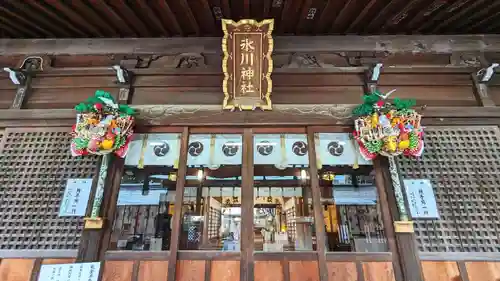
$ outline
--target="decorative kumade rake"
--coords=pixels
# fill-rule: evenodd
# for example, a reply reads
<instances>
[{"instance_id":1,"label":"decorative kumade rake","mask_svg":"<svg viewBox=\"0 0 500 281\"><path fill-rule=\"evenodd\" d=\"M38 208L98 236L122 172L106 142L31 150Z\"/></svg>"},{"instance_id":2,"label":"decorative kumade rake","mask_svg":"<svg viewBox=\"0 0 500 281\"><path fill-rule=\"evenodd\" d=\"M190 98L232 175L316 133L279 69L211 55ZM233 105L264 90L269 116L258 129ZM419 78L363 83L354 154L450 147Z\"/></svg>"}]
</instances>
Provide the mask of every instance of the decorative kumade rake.
<instances>
[{"instance_id":1,"label":"decorative kumade rake","mask_svg":"<svg viewBox=\"0 0 500 281\"><path fill-rule=\"evenodd\" d=\"M97 90L95 95L89 98L84 102L77 105L74 109L78 112L76 123L73 127L71 134L73 138L70 149L73 156L82 156L90 154L103 156L101 162L96 190L92 208L91 216L85 219L85 228L102 228L103 222L99 215L109 163L109 155L113 153L123 159L128 151L128 148L133 132L135 110L127 105L117 104L111 94L101 90Z\"/></svg>"},{"instance_id":2,"label":"decorative kumade rake","mask_svg":"<svg viewBox=\"0 0 500 281\"><path fill-rule=\"evenodd\" d=\"M398 202L398 206L401 221L408 221L408 216L406 210L398 171L394 157L402 154L411 157L418 157L422 155L424 149L423 130L421 123L422 116L415 111L412 107L416 105L415 100L405 100L396 98L390 103L388 97L396 90L393 90L386 94L382 94L378 91L364 96L364 103L356 107L353 111L353 115L357 117L354 122L355 128L353 135L359 145L360 153L366 160L371 160L380 155L388 157L393 185L396 198Z\"/></svg>"}]
</instances>

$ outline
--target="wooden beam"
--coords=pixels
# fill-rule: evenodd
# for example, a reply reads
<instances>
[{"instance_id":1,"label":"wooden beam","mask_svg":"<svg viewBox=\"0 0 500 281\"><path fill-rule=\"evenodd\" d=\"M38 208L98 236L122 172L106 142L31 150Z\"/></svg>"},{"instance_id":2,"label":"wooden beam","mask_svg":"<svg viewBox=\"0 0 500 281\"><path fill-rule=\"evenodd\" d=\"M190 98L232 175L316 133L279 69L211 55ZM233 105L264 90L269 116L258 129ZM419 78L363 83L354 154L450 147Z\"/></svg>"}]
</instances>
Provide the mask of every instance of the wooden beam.
<instances>
[{"instance_id":1,"label":"wooden beam","mask_svg":"<svg viewBox=\"0 0 500 281\"><path fill-rule=\"evenodd\" d=\"M452 35L448 36L428 35L409 35L405 36L276 36L274 53L305 52L343 52L354 51L361 52L418 53L431 53L450 54L454 52L500 52L500 35ZM154 55L188 53L221 54L221 37L206 37L198 38L192 37L190 38L151 38L143 39L127 38L81 39L43 39L39 40L23 39L0 39L0 55L6 56L11 55L34 55L38 54L51 55L101 55L105 54Z\"/></svg>"},{"instance_id":2,"label":"wooden beam","mask_svg":"<svg viewBox=\"0 0 500 281\"><path fill-rule=\"evenodd\" d=\"M356 105L326 104L295 104L285 105L277 103L272 111L254 111L234 112L222 111L220 105L168 105L132 106L139 111L138 126L162 125L179 126L215 126L232 125L236 126L297 125L346 125L351 126L353 121L350 110ZM72 109L5 109L0 111L0 122L2 126L15 126L17 120L35 124L40 120L44 123L57 122L65 122L64 124L73 124L77 112ZM481 118L500 119L500 107L427 107L421 111L425 119L431 119L440 120L444 126L449 119L460 118L464 119L471 118L477 119Z\"/></svg>"}]
</instances>

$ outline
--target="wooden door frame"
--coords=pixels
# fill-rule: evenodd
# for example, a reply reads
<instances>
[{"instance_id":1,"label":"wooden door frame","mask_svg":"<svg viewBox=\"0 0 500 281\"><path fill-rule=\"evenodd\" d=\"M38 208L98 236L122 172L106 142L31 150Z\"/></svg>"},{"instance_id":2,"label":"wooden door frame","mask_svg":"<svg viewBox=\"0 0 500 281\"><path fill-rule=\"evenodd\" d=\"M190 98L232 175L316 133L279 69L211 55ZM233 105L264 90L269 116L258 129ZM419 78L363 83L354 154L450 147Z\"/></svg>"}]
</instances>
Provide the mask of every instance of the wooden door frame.
<instances>
[{"instance_id":1,"label":"wooden door frame","mask_svg":"<svg viewBox=\"0 0 500 281\"><path fill-rule=\"evenodd\" d=\"M110 184L110 192L105 194L108 208L105 213L109 215L108 227L102 231L101 243L99 253L100 260L130 260L137 259L160 260L168 260L168 276L167 281L175 281L178 260L207 260L205 271L208 279L211 271L210 260L240 260L240 281L254 281L254 261L282 261L284 278L288 276L289 261L299 260L306 261L316 261L318 265L319 281L328 281L327 261L346 261L355 262L358 270L358 274L362 275L362 261L388 261L392 258L396 280L400 280L400 267L397 253L390 237L394 237L391 217L387 218L389 207L386 200L387 196L380 192L385 189L384 182L380 180L382 166L374 163L377 179L376 183L381 202L382 214L386 236L392 256L382 253L326 253L324 222L321 203L315 147L315 133L342 132L351 132L351 128L347 126L295 126L274 128L266 127L173 127L160 126L155 127L143 127L138 133L181 133L181 143L179 165L176 187L176 199L174 205L173 227L170 247L170 251L160 252L138 252L108 251L111 228L113 222L121 176L123 172L123 162L113 165L113 179ZM253 139L255 134L267 134L289 133L303 134L307 136L309 160L309 186L312 198L317 244L316 252L254 253L253 216ZM242 172L242 221L241 252L202 251L179 251L179 234L181 226L181 214L187 168L187 148L190 134L241 134L243 139Z\"/></svg>"}]
</instances>

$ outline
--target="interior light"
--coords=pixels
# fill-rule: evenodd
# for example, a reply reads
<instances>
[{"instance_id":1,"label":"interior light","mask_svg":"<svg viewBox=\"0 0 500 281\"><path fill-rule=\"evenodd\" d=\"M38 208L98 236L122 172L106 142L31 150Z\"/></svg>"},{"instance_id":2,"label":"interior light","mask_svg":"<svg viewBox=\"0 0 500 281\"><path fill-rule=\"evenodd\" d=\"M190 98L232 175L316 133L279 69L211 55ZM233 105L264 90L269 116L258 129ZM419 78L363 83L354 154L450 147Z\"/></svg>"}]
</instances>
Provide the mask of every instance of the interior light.
<instances>
[{"instance_id":1,"label":"interior light","mask_svg":"<svg viewBox=\"0 0 500 281\"><path fill-rule=\"evenodd\" d=\"M201 180L202 182L204 175L203 169L199 169L197 173L197 178L200 182Z\"/></svg>"},{"instance_id":2,"label":"interior light","mask_svg":"<svg viewBox=\"0 0 500 281\"><path fill-rule=\"evenodd\" d=\"M300 172L300 176L302 180L307 180L307 173L305 169L302 169Z\"/></svg>"}]
</instances>

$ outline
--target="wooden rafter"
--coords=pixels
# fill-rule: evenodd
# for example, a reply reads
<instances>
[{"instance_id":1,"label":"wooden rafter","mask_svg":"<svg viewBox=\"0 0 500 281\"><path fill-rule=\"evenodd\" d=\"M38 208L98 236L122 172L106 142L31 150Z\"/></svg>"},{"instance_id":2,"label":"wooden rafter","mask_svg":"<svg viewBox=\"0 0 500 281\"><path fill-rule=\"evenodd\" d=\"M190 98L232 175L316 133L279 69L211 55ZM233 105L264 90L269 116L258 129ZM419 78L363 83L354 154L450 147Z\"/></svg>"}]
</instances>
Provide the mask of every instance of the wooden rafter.
<instances>
[{"instance_id":1,"label":"wooden rafter","mask_svg":"<svg viewBox=\"0 0 500 281\"><path fill-rule=\"evenodd\" d=\"M500 14L498 11L495 13L489 16L488 15L491 11L495 12L497 7L500 6L500 2L498 1L496 2L495 2L490 5L484 7L484 8L470 16L465 19L459 20L459 22L455 24L454 23L454 28L460 28L460 29L465 27L467 31L468 30L472 29L491 19L492 19L499 14Z\"/></svg>"},{"instance_id":2,"label":"wooden rafter","mask_svg":"<svg viewBox=\"0 0 500 281\"><path fill-rule=\"evenodd\" d=\"M415 7L415 5L421 1L422 0L410 0L412 1L408 1L408 2L402 9L398 11L398 13L393 16L388 18L381 28L381 31L384 32L389 28L389 26L393 25L393 21L398 17L404 16L406 17L410 11L411 10Z\"/></svg>"},{"instance_id":3,"label":"wooden rafter","mask_svg":"<svg viewBox=\"0 0 500 281\"><path fill-rule=\"evenodd\" d=\"M147 17L143 17L154 25L157 30L161 31L161 32L163 36L167 36L170 34L169 33L155 13L145 1L137 1L136 3L143 12L144 15L147 15Z\"/></svg>"},{"instance_id":4,"label":"wooden rafter","mask_svg":"<svg viewBox=\"0 0 500 281\"><path fill-rule=\"evenodd\" d=\"M197 22L195 17L191 9L187 0L179 0L179 2L186 14L185 15L187 18L189 22L195 33L195 35L199 35L200 33L200 27Z\"/></svg>"},{"instance_id":5,"label":"wooden rafter","mask_svg":"<svg viewBox=\"0 0 500 281\"><path fill-rule=\"evenodd\" d=\"M298 23L296 29L296 33L299 34L303 33L306 24L308 12L312 5L313 1L314 0L305 0L303 3L301 11L300 11Z\"/></svg>"},{"instance_id":6,"label":"wooden rafter","mask_svg":"<svg viewBox=\"0 0 500 281\"><path fill-rule=\"evenodd\" d=\"M467 31L471 31L478 28L479 27L483 26L486 23L493 21L500 16L500 11L486 17L479 21L471 25L467 25L464 30Z\"/></svg>"},{"instance_id":7,"label":"wooden rafter","mask_svg":"<svg viewBox=\"0 0 500 281\"><path fill-rule=\"evenodd\" d=\"M243 0L244 4L243 7L244 13L244 17L246 18L250 18L250 0Z\"/></svg>"},{"instance_id":8,"label":"wooden rafter","mask_svg":"<svg viewBox=\"0 0 500 281\"><path fill-rule=\"evenodd\" d=\"M409 29L413 29L417 24L422 22L423 19L427 17L426 22L434 22L439 19L440 19L445 16L448 12L449 7L445 9L439 9L437 13L433 13L434 15L431 14L427 15L425 14L428 12L427 9L420 9L420 13L419 11L405 26ZM437 1L442 1L440 0L434 0L434 2L431 2L430 5L434 4Z\"/></svg>"},{"instance_id":9,"label":"wooden rafter","mask_svg":"<svg viewBox=\"0 0 500 281\"><path fill-rule=\"evenodd\" d=\"M476 8L485 3L488 0L476 0L478 1L474 1L468 5L463 6L460 11L451 17L443 21L439 24L434 27L430 32L435 33L442 29L447 27L450 23L454 22L459 19L463 17L471 11ZM432 26L432 23L427 23L416 30L420 31L424 30L428 27Z\"/></svg>"},{"instance_id":10,"label":"wooden rafter","mask_svg":"<svg viewBox=\"0 0 500 281\"><path fill-rule=\"evenodd\" d=\"M203 25L208 31L211 36L216 35L217 33L221 34L221 28L217 29L215 23L214 19L210 5L207 0L202 0L200 1L202 8L203 6L203 11L201 12L203 17Z\"/></svg>"},{"instance_id":11,"label":"wooden rafter","mask_svg":"<svg viewBox=\"0 0 500 281\"><path fill-rule=\"evenodd\" d=\"M119 30L119 35L124 36L137 36L137 32L133 30L125 20L119 15L109 6L107 5L105 1L95 0L90 0L93 7L101 12L105 17L107 19Z\"/></svg>"},{"instance_id":12,"label":"wooden rafter","mask_svg":"<svg viewBox=\"0 0 500 281\"><path fill-rule=\"evenodd\" d=\"M346 33L348 34L353 32L355 27L361 22L365 19L366 15L370 10L376 4L378 0L370 0L370 1L356 17L347 28Z\"/></svg>"},{"instance_id":13,"label":"wooden rafter","mask_svg":"<svg viewBox=\"0 0 500 281\"><path fill-rule=\"evenodd\" d=\"M490 15L496 12L500 1L486 0L254 0L242 0L238 1L222 0L165 0L135 1L115 0L111 1L93 0L85 0L65 1L61 0L25 1L5 0L5 4L0 7L0 12L10 19L21 23L24 27L32 29L34 34L18 34L16 38L43 37L68 38L89 37L139 37L210 36L221 35L219 18L238 20L242 18L275 18L274 36L290 33L305 35L322 35L334 33L363 34L412 34L421 33L444 34L459 34L463 32L491 33L488 24L500 20L500 15ZM314 13L314 17L308 16L309 12ZM492 20L483 20L486 16ZM217 8L215 16L213 8Z\"/></svg>"},{"instance_id":14,"label":"wooden rafter","mask_svg":"<svg viewBox=\"0 0 500 281\"><path fill-rule=\"evenodd\" d=\"M119 11L124 18L124 21L128 21L131 25L139 34L139 35L148 37L152 35L150 31L143 22L128 5L127 3L122 0L113 0L115 1L111 1L108 3L114 7L112 8L118 11Z\"/></svg>"},{"instance_id":15,"label":"wooden rafter","mask_svg":"<svg viewBox=\"0 0 500 281\"><path fill-rule=\"evenodd\" d=\"M172 11L166 0L156 0L155 3L159 9L162 14L164 14L164 16L160 18L162 19L163 23L166 27L170 26L171 28L170 30L174 33L180 35L184 35L184 32L176 18L175 14Z\"/></svg>"},{"instance_id":16,"label":"wooden rafter","mask_svg":"<svg viewBox=\"0 0 500 281\"><path fill-rule=\"evenodd\" d=\"M0 17L0 23L4 24L2 25L10 26L10 29L17 30L19 31L17 33L27 34L29 36L38 37L36 33L32 30L19 24L15 24L11 22L10 22L4 17Z\"/></svg>"},{"instance_id":17,"label":"wooden rafter","mask_svg":"<svg viewBox=\"0 0 500 281\"><path fill-rule=\"evenodd\" d=\"M55 37L54 33L40 26L31 20L29 20L21 15L13 12L8 9L4 7L0 6L0 11L6 14L11 17L16 19L16 21L19 21L23 23L32 28L38 29L39 30L46 35L50 36L51 37ZM17 33L12 34L15 36L16 34Z\"/></svg>"},{"instance_id":18,"label":"wooden rafter","mask_svg":"<svg viewBox=\"0 0 500 281\"><path fill-rule=\"evenodd\" d=\"M331 27L331 31L334 33L342 33L344 32L343 28L347 19L352 12L356 5L357 1L355 0L347 0L346 2L333 22Z\"/></svg>"},{"instance_id":19,"label":"wooden rafter","mask_svg":"<svg viewBox=\"0 0 500 281\"><path fill-rule=\"evenodd\" d=\"M9 4L13 6L18 9L22 10L25 15L35 24L40 27L43 26L49 28L48 31L52 34L56 34L69 37L70 33L58 24L53 22L46 18L37 11L33 10L33 8L18 1L9 1Z\"/></svg>"},{"instance_id":20,"label":"wooden rafter","mask_svg":"<svg viewBox=\"0 0 500 281\"><path fill-rule=\"evenodd\" d=\"M222 2L222 9L223 13L226 18L231 18L231 11L230 4L229 0L221 0Z\"/></svg>"},{"instance_id":21,"label":"wooden rafter","mask_svg":"<svg viewBox=\"0 0 500 281\"><path fill-rule=\"evenodd\" d=\"M63 24L74 32L80 36L88 37L88 35L86 32L82 31L82 29L75 26L74 24L67 20L61 17L54 12L48 8L42 3L37 1L29 1L31 2L26 2L26 4L35 7L53 19Z\"/></svg>"},{"instance_id":22,"label":"wooden rafter","mask_svg":"<svg viewBox=\"0 0 500 281\"><path fill-rule=\"evenodd\" d=\"M60 11L62 13L68 18L70 18L74 20L79 26L85 28L86 30L92 32L89 34L95 35L93 36L103 37L104 35L99 29L94 26L93 25L88 19L84 19L80 14L76 12L61 1L57 0L46 1L49 5Z\"/></svg>"},{"instance_id":23,"label":"wooden rafter","mask_svg":"<svg viewBox=\"0 0 500 281\"><path fill-rule=\"evenodd\" d=\"M374 30L375 29L375 25L380 22L383 21L384 18L387 18L387 14L388 14L392 6L399 2L398 0L390 0L374 18L365 26L364 33L368 33Z\"/></svg>"},{"instance_id":24,"label":"wooden rafter","mask_svg":"<svg viewBox=\"0 0 500 281\"><path fill-rule=\"evenodd\" d=\"M98 26L100 30L104 31L105 35L110 36L115 36L117 33L116 29L106 22L103 17L98 14L91 8L85 3L82 2L82 0L72 0L71 3L72 6L77 8L80 13L85 17L87 21Z\"/></svg>"}]
</instances>

